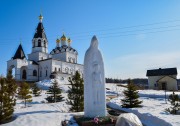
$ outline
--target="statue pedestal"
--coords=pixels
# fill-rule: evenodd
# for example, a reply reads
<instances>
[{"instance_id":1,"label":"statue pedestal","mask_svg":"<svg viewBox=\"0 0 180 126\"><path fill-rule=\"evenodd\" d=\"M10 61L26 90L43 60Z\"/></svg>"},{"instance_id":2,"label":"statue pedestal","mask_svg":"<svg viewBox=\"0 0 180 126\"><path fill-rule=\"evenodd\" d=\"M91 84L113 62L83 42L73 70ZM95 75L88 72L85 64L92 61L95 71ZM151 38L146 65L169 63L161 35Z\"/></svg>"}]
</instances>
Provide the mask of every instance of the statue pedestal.
<instances>
[{"instance_id":1,"label":"statue pedestal","mask_svg":"<svg viewBox=\"0 0 180 126\"><path fill-rule=\"evenodd\" d=\"M77 122L79 126L115 126L117 118L112 116L108 116L97 118L99 119L98 124L94 122L94 118L89 118L82 116L74 116L75 121Z\"/></svg>"}]
</instances>

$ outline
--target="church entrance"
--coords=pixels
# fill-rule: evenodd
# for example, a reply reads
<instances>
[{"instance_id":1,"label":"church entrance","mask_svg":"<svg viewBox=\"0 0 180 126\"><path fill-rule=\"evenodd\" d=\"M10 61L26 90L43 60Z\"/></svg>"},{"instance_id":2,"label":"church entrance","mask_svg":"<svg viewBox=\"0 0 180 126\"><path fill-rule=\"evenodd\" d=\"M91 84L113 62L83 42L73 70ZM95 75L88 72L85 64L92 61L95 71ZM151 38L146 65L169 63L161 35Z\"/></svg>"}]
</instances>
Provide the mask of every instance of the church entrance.
<instances>
[{"instance_id":1,"label":"church entrance","mask_svg":"<svg viewBox=\"0 0 180 126\"><path fill-rule=\"evenodd\" d=\"M26 70L23 70L22 75L22 79L26 80Z\"/></svg>"}]
</instances>

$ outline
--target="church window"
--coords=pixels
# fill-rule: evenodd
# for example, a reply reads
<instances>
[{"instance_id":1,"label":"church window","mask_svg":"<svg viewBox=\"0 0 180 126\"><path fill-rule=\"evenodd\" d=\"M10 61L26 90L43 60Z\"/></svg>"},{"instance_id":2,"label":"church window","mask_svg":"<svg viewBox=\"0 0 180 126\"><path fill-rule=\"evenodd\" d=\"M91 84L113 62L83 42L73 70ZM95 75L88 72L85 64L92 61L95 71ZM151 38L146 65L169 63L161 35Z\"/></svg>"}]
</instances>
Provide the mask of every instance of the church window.
<instances>
[{"instance_id":1,"label":"church window","mask_svg":"<svg viewBox=\"0 0 180 126\"><path fill-rule=\"evenodd\" d=\"M46 43L44 39L44 46L46 49Z\"/></svg>"},{"instance_id":2,"label":"church window","mask_svg":"<svg viewBox=\"0 0 180 126\"><path fill-rule=\"evenodd\" d=\"M55 66L55 71L56 73L57 69Z\"/></svg>"},{"instance_id":3,"label":"church window","mask_svg":"<svg viewBox=\"0 0 180 126\"><path fill-rule=\"evenodd\" d=\"M71 74L73 74L73 69L70 70Z\"/></svg>"},{"instance_id":4,"label":"church window","mask_svg":"<svg viewBox=\"0 0 180 126\"><path fill-rule=\"evenodd\" d=\"M38 47L41 47L41 40L38 40Z\"/></svg>"},{"instance_id":5,"label":"church window","mask_svg":"<svg viewBox=\"0 0 180 126\"><path fill-rule=\"evenodd\" d=\"M68 68L66 66L65 71L67 74L68 72Z\"/></svg>"},{"instance_id":6,"label":"church window","mask_svg":"<svg viewBox=\"0 0 180 126\"><path fill-rule=\"evenodd\" d=\"M37 76L37 71L35 70L33 70L33 76Z\"/></svg>"},{"instance_id":7,"label":"church window","mask_svg":"<svg viewBox=\"0 0 180 126\"><path fill-rule=\"evenodd\" d=\"M47 76L47 69L46 71L46 78Z\"/></svg>"},{"instance_id":8,"label":"church window","mask_svg":"<svg viewBox=\"0 0 180 126\"><path fill-rule=\"evenodd\" d=\"M71 58L69 56L68 58L69 62L71 62Z\"/></svg>"},{"instance_id":9,"label":"church window","mask_svg":"<svg viewBox=\"0 0 180 126\"><path fill-rule=\"evenodd\" d=\"M59 67L59 73L61 71Z\"/></svg>"}]
</instances>

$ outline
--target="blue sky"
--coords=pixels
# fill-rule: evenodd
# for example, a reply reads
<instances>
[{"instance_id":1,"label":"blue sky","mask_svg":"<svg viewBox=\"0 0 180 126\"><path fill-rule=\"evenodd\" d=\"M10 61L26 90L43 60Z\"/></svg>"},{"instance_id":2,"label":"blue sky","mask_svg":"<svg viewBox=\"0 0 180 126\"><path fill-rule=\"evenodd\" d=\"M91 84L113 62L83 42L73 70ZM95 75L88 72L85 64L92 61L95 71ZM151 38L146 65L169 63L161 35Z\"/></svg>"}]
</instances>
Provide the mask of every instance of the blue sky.
<instances>
[{"instance_id":1,"label":"blue sky","mask_svg":"<svg viewBox=\"0 0 180 126\"><path fill-rule=\"evenodd\" d=\"M6 61L10 59L14 54L19 44L21 39L24 50L26 54L30 54L32 45L31 41L38 23L38 17L41 11L44 18L43 22L49 43L49 53L56 45L55 41L58 36L62 36L63 30L68 38L69 36L73 40L72 45L79 53L78 62L83 63L85 52L89 46L92 35L97 35L99 42L99 47L103 54L105 66L105 71L106 77L121 78L141 78L146 77L146 70L149 69L172 67L177 67L180 76L180 0L101 0L57 0L0 0L0 64L0 74L6 75Z\"/></svg>"}]
</instances>

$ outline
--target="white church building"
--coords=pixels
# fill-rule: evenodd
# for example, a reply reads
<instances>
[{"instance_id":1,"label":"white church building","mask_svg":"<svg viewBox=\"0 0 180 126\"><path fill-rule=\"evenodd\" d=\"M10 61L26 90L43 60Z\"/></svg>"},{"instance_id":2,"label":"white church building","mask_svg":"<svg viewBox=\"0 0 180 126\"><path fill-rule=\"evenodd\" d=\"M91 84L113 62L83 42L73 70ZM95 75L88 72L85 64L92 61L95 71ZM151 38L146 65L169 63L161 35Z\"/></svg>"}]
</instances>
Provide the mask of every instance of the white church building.
<instances>
[{"instance_id":1,"label":"white church building","mask_svg":"<svg viewBox=\"0 0 180 126\"><path fill-rule=\"evenodd\" d=\"M56 42L56 46L53 50L48 53L48 40L46 36L42 21L43 20L43 16L41 15L40 14L39 19L40 20L36 29L36 31L32 40L32 50L30 54L28 54L28 59L26 56L24 52L21 43L19 46L16 52L12 58L8 61L7 62L7 71L14 69L14 75L16 80L19 81L40 81L45 79L54 78L56 77L65 83L68 83L68 78L76 73L74 72L77 71L82 75L83 75L83 65L77 63L78 52L73 48L71 46L71 39L66 37L63 33L62 37L57 39Z\"/></svg>"}]
</instances>

